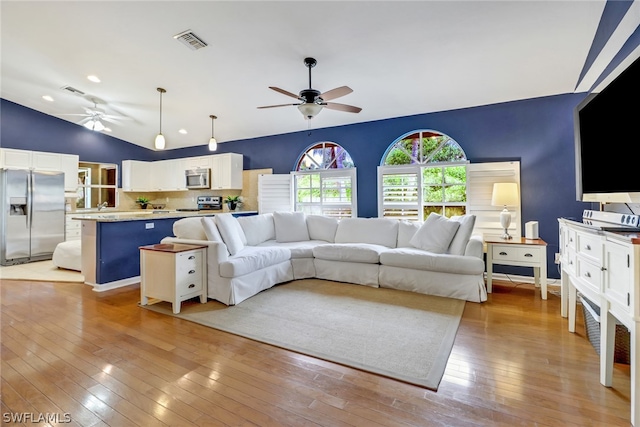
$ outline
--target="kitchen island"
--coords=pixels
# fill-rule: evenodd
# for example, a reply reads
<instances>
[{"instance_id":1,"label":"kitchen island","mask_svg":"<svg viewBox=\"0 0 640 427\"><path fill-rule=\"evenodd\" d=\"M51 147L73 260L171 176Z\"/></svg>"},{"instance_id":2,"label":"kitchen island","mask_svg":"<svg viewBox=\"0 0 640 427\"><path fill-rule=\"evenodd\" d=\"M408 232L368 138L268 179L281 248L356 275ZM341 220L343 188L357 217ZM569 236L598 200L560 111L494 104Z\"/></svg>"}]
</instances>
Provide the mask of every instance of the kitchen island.
<instances>
[{"instance_id":1,"label":"kitchen island","mask_svg":"<svg viewBox=\"0 0 640 427\"><path fill-rule=\"evenodd\" d=\"M224 211L205 210L203 211L153 211L80 213L71 218L81 221L82 273L85 278L85 283L93 286L95 291L104 291L140 282L140 262L139 247L158 243L165 237L173 235L173 223L182 218L197 216L213 216ZM240 211L231 213L235 216L256 215L256 211Z\"/></svg>"}]
</instances>

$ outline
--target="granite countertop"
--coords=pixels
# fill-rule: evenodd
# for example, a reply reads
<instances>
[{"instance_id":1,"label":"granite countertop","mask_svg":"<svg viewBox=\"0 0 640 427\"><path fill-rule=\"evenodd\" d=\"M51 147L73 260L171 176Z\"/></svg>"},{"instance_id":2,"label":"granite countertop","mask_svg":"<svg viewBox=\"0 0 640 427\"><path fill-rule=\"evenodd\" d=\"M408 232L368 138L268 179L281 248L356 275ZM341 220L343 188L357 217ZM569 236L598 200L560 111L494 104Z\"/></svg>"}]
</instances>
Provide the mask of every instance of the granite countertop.
<instances>
[{"instance_id":1,"label":"granite countertop","mask_svg":"<svg viewBox=\"0 0 640 427\"><path fill-rule=\"evenodd\" d=\"M209 216L224 213L228 211L218 210L180 211L172 210L148 210L146 211L138 211L126 212L118 211L96 212L71 214L71 218L77 220L83 220L101 222L137 221L138 220L147 221L155 219L179 218L199 216ZM258 213L255 211L236 211L233 213Z\"/></svg>"}]
</instances>

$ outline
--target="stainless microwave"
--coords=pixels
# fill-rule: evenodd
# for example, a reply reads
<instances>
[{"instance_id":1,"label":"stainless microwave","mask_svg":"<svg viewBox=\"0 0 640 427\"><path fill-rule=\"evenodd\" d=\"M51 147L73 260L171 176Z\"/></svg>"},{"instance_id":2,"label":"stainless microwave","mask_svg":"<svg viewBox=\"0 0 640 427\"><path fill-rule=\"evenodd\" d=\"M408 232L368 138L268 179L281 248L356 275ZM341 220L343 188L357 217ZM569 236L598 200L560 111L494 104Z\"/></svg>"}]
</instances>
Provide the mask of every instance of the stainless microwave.
<instances>
[{"instance_id":1,"label":"stainless microwave","mask_svg":"<svg viewBox=\"0 0 640 427\"><path fill-rule=\"evenodd\" d=\"M210 188L210 169L193 169L185 171L186 187L189 189L206 189Z\"/></svg>"}]
</instances>

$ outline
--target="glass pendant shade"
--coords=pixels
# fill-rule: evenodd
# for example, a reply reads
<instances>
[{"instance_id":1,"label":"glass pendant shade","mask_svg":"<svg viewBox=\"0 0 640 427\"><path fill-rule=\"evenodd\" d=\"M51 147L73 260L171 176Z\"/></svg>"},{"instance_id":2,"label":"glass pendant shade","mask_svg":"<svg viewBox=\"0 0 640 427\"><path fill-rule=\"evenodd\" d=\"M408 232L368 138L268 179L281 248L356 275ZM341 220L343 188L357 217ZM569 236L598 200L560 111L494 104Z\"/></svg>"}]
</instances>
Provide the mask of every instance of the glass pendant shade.
<instances>
[{"instance_id":1,"label":"glass pendant shade","mask_svg":"<svg viewBox=\"0 0 640 427\"><path fill-rule=\"evenodd\" d=\"M157 135L155 139L155 148L159 150L161 150L165 148L165 144L166 145L164 136L161 133Z\"/></svg>"}]
</instances>

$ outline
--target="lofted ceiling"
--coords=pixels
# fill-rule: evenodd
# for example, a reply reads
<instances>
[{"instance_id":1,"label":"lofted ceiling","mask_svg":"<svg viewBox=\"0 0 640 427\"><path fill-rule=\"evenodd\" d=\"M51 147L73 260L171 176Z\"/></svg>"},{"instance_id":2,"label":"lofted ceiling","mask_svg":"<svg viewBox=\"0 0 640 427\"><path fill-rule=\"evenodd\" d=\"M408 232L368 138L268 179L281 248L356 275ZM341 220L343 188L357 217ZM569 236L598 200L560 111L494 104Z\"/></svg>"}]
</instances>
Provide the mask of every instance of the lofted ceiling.
<instances>
[{"instance_id":1,"label":"lofted ceiling","mask_svg":"<svg viewBox=\"0 0 640 427\"><path fill-rule=\"evenodd\" d=\"M60 2L2 1L1 6L1 98L74 123L83 117L65 115L83 113L95 103L107 114L122 117L109 125L112 136L151 149L159 127L159 86L167 90L163 97L162 129L169 149L207 144L211 133L211 115L216 114L215 137L223 142L318 128L574 92L598 27L605 1L356 1L348 2L326 1L251 2L241 1L74 1ZM313 87L322 92L347 84L354 92L333 101L362 107L360 114L325 109L309 123L294 106L259 110L258 106L297 102L267 87L274 86L296 93L308 87L308 71L302 60L310 55L319 61L313 71ZM193 51L172 37L189 29L209 45ZM84 96L61 89L67 85L82 91ZM99 76L101 83L89 82L87 75ZM53 102L43 100L43 95L53 97Z\"/></svg>"}]
</instances>

